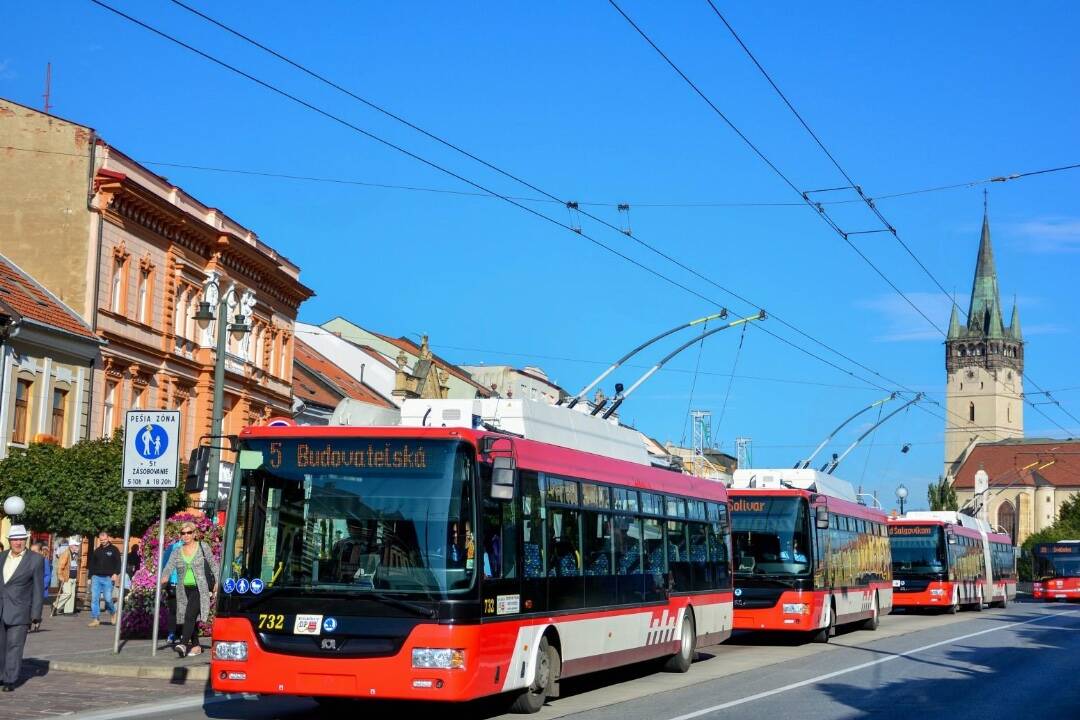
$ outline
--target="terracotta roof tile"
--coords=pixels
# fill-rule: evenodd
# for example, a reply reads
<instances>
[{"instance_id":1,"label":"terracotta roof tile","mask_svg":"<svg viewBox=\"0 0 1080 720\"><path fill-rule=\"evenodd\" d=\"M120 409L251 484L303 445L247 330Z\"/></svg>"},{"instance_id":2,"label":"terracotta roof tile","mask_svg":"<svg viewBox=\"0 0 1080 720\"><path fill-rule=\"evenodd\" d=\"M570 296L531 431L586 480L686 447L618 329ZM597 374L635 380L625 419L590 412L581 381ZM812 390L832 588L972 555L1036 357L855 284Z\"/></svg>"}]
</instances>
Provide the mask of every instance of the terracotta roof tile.
<instances>
[{"instance_id":1,"label":"terracotta roof tile","mask_svg":"<svg viewBox=\"0 0 1080 720\"><path fill-rule=\"evenodd\" d=\"M99 341L98 337L84 321L72 310L46 289L4 256L0 254L0 302L6 305L25 318L33 322L57 329L90 340Z\"/></svg>"},{"instance_id":2,"label":"terracotta roof tile","mask_svg":"<svg viewBox=\"0 0 1080 720\"><path fill-rule=\"evenodd\" d=\"M305 367L312 376L311 380L317 383L328 383L340 392L342 397L347 397L386 408L397 408L394 404L369 385L354 377L303 341L298 338L295 340L294 359L296 363ZM306 392L297 393L294 388L294 393L303 399L309 396ZM337 399L333 403L336 407Z\"/></svg>"},{"instance_id":3,"label":"terracotta roof tile","mask_svg":"<svg viewBox=\"0 0 1080 720\"><path fill-rule=\"evenodd\" d=\"M1064 440L1005 441L976 445L956 475L954 487L961 490L972 490L974 486L974 475L981 467L989 474L991 487L1049 485L1063 487L1080 487L1080 440Z\"/></svg>"},{"instance_id":4,"label":"terracotta roof tile","mask_svg":"<svg viewBox=\"0 0 1080 720\"><path fill-rule=\"evenodd\" d=\"M306 404L316 404L331 409L335 408L343 396L330 391L323 382L320 382L316 375L298 361L294 364L293 377L293 394Z\"/></svg>"}]
</instances>

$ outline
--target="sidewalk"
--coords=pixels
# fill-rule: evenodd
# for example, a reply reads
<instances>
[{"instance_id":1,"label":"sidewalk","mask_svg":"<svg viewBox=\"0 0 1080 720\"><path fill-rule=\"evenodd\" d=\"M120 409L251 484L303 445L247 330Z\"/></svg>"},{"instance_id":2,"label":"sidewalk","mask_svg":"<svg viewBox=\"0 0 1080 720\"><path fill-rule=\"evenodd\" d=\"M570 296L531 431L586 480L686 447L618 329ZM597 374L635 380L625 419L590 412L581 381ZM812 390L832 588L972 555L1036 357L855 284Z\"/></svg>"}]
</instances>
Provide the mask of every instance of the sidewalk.
<instances>
[{"instance_id":1,"label":"sidewalk","mask_svg":"<svg viewBox=\"0 0 1080 720\"><path fill-rule=\"evenodd\" d=\"M71 672L114 677L144 678L166 680L173 685L185 685L202 689L209 677L209 639L203 638L204 652L200 656L181 658L160 639L156 657L151 657L151 640L121 640L119 654L112 653L115 628L112 624L91 628L86 625L91 619L87 611L72 616L44 617L40 631L28 635L25 653L25 664L49 671Z\"/></svg>"}]
</instances>

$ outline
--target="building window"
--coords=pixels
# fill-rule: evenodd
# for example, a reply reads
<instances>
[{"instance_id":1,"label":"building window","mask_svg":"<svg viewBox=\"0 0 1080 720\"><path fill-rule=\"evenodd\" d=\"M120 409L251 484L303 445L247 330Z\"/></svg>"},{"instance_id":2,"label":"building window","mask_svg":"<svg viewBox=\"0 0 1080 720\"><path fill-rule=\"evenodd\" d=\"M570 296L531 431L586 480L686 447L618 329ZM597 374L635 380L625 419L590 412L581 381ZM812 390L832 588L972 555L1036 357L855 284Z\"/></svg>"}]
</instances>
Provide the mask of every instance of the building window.
<instances>
[{"instance_id":1,"label":"building window","mask_svg":"<svg viewBox=\"0 0 1080 720\"><path fill-rule=\"evenodd\" d=\"M145 388L134 387L132 391L132 398L131 409L143 409L144 398L145 394Z\"/></svg>"},{"instance_id":2,"label":"building window","mask_svg":"<svg viewBox=\"0 0 1080 720\"><path fill-rule=\"evenodd\" d=\"M1007 409L1007 422L1011 422L1011 405L1008 405L1006 409Z\"/></svg>"},{"instance_id":3,"label":"building window","mask_svg":"<svg viewBox=\"0 0 1080 720\"><path fill-rule=\"evenodd\" d=\"M16 443L26 443L29 420L29 403L32 385L31 381L21 379L17 381L15 401L14 422L12 436L12 441Z\"/></svg>"},{"instance_id":4,"label":"building window","mask_svg":"<svg viewBox=\"0 0 1080 720\"><path fill-rule=\"evenodd\" d=\"M57 388L53 392L53 399L51 421L50 434L62 443L64 438L65 416L68 391Z\"/></svg>"},{"instance_id":5,"label":"building window","mask_svg":"<svg viewBox=\"0 0 1080 720\"><path fill-rule=\"evenodd\" d=\"M138 296L138 321L144 324L149 324L150 320L151 310L149 304L149 295L150 273L148 270L142 270L139 275Z\"/></svg>"},{"instance_id":6,"label":"building window","mask_svg":"<svg viewBox=\"0 0 1080 720\"><path fill-rule=\"evenodd\" d=\"M102 434L105 438L111 436L115 428L116 408L116 404L118 389L118 383L114 381L107 381L105 389Z\"/></svg>"},{"instance_id":7,"label":"building window","mask_svg":"<svg viewBox=\"0 0 1080 720\"><path fill-rule=\"evenodd\" d=\"M182 286L179 286L176 293L176 303L174 323L174 332L177 337L186 337L186 317L188 313L187 299L187 293Z\"/></svg>"},{"instance_id":8,"label":"building window","mask_svg":"<svg viewBox=\"0 0 1080 720\"><path fill-rule=\"evenodd\" d=\"M969 402L969 422L975 422L975 406L973 402Z\"/></svg>"},{"instance_id":9,"label":"building window","mask_svg":"<svg viewBox=\"0 0 1080 720\"><path fill-rule=\"evenodd\" d=\"M1002 503L998 510L997 525L1015 540L1016 524L1016 514L1014 506L1010 501L1007 500Z\"/></svg>"},{"instance_id":10,"label":"building window","mask_svg":"<svg viewBox=\"0 0 1080 720\"><path fill-rule=\"evenodd\" d=\"M123 277L126 266L125 261L115 258L113 268L111 310L115 313L121 313L123 310Z\"/></svg>"}]
</instances>

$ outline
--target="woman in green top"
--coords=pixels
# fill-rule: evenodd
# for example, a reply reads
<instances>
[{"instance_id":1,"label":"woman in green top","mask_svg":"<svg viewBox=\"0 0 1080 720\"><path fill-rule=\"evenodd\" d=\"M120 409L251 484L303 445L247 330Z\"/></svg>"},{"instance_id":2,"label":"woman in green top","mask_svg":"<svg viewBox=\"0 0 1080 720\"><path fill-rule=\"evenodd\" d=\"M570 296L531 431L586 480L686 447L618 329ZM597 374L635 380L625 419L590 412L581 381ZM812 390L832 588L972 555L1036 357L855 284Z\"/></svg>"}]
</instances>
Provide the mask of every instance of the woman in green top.
<instances>
[{"instance_id":1,"label":"woman in green top","mask_svg":"<svg viewBox=\"0 0 1080 720\"><path fill-rule=\"evenodd\" d=\"M177 618L183 618L182 632L174 648L181 657L200 654L202 650L198 640L198 621L201 616L205 621L209 616L210 604L218 586L220 570L214 561L212 552L206 544L196 540L197 529L192 522L182 524L180 535L182 545L172 552L166 565L161 572L161 583L166 584L174 570L178 579L177 598Z\"/></svg>"}]
</instances>

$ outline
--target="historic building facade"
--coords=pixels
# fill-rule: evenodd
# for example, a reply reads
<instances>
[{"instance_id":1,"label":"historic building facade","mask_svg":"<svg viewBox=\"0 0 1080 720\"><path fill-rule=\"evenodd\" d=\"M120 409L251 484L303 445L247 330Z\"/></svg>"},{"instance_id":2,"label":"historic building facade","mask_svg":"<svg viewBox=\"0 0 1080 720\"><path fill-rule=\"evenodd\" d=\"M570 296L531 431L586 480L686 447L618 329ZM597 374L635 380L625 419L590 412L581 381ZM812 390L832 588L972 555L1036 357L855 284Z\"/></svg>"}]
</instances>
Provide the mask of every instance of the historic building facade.
<instances>
[{"instance_id":1,"label":"historic building facade","mask_svg":"<svg viewBox=\"0 0 1080 720\"><path fill-rule=\"evenodd\" d=\"M991 240L988 217L984 214L981 236L968 313L965 322L961 322L957 307L953 306L945 347L946 383L945 476L954 478L965 456L976 443L1023 437L1023 386L1024 346L1017 307L1014 301L1010 325L1005 327Z\"/></svg>"},{"instance_id":2,"label":"historic building facade","mask_svg":"<svg viewBox=\"0 0 1080 720\"><path fill-rule=\"evenodd\" d=\"M181 409L182 453L186 453L210 432L217 322L201 328L193 316L204 299L217 314L219 300L225 298L230 324L239 314L252 332L228 339L225 361L224 432L228 434L273 415L291 415L294 326L299 305L314 293L299 281L299 268L218 209L209 207L100 139L91 129L0 99L0 146L23 148L7 154L0 184L0 252L5 252L55 294L67 300L105 344L94 370L89 426L91 437L112 435L129 409ZM2 192L9 182L14 193Z\"/></svg>"},{"instance_id":3,"label":"historic building facade","mask_svg":"<svg viewBox=\"0 0 1080 720\"><path fill-rule=\"evenodd\" d=\"M0 254L0 459L6 457L12 449L24 448L32 442L47 442L67 447L89 436L93 367L102 343L87 324L71 309L12 262Z\"/></svg>"}]
</instances>

